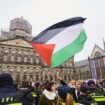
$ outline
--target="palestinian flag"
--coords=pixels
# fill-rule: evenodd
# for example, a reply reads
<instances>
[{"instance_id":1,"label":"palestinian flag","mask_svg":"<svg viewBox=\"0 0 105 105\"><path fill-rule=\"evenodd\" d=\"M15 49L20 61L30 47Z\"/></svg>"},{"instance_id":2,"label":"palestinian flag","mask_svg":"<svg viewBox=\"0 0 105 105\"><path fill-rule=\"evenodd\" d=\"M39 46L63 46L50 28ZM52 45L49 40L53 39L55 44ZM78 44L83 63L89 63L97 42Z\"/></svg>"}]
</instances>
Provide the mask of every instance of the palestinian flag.
<instances>
[{"instance_id":1,"label":"palestinian flag","mask_svg":"<svg viewBox=\"0 0 105 105\"><path fill-rule=\"evenodd\" d=\"M77 17L73 18L66 20L63 21L53 25L40 33L39 35L32 40L32 45L35 50L36 51L37 51L45 62L51 67L55 67L59 65L65 61L69 58L73 56L78 52L81 51L87 38L85 32L84 28L83 30L83 25L85 18L80 17Z\"/></svg>"}]
</instances>

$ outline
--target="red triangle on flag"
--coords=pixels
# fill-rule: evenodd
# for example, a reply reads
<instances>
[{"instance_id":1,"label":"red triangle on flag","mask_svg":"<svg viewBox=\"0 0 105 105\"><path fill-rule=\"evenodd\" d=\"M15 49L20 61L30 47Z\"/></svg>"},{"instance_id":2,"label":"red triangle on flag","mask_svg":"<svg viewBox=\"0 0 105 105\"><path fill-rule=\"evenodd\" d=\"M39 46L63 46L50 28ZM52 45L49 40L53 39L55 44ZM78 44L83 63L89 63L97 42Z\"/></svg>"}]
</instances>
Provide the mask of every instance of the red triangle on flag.
<instances>
[{"instance_id":1,"label":"red triangle on flag","mask_svg":"<svg viewBox=\"0 0 105 105\"><path fill-rule=\"evenodd\" d=\"M52 55L55 45L56 44L40 44L32 43L32 45L36 52L38 52L43 59L48 65L49 66L51 66L51 59Z\"/></svg>"}]
</instances>

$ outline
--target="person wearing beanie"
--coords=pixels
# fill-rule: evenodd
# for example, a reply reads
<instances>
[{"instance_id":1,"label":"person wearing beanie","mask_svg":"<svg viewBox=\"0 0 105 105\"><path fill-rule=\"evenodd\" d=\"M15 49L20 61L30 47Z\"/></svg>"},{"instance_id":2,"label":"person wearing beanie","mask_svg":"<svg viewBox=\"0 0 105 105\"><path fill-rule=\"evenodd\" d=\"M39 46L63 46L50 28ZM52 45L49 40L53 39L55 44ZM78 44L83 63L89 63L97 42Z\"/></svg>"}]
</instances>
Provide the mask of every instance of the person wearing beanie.
<instances>
[{"instance_id":1,"label":"person wearing beanie","mask_svg":"<svg viewBox=\"0 0 105 105\"><path fill-rule=\"evenodd\" d=\"M31 87L28 81L22 81L22 83L19 89L18 90L19 97L20 97L23 104L24 105L33 105L35 98L34 96L33 98L34 91L35 91L33 87ZM36 96L36 95L35 94L35 96Z\"/></svg>"},{"instance_id":2,"label":"person wearing beanie","mask_svg":"<svg viewBox=\"0 0 105 105\"><path fill-rule=\"evenodd\" d=\"M18 95L15 88L13 84L13 80L10 74L6 73L0 73L0 105L8 105L6 104L11 105L12 104L13 105L17 105L15 104L21 105L22 105L22 104L19 98L18 99Z\"/></svg>"},{"instance_id":3,"label":"person wearing beanie","mask_svg":"<svg viewBox=\"0 0 105 105\"><path fill-rule=\"evenodd\" d=\"M39 105L57 105L57 100L56 87L55 83L51 81L52 82L47 82L45 88L45 89L42 96L41 97L39 103Z\"/></svg>"},{"instance_id":4,"label":"person wearing beanie","mask_svg":"<svg viewBox=\"0 0 105 105\"><path fill-rule=\"evenodd\" d=\"M72 88L68 87L70 86L64 85L62 87L61 85L58 89L58 94L59 96L58 101L58 105L63 105L63 103L66 105L74 105L74 101L72 95L71 96L72 92Z\"/></svg>"},{"instance_id":5,"label":"person wearing beanie","mask_svg":"<svg viewBox=\"0 0 105 105\"><path fill-rule=\"evenodd\" d=\"M95 88L96 86L95 81L91 80L89 80L88 83L87 83L90 88Z\"/></svg>"},{"instance_id":6,"label":"person wearing beanie","mask_svg":"<svg viewBox=\"0 0 105 105\"><path fill-rule=\"evenodd\" d=\"M80 103L84 105L91 105L92 97L91 99L90 93L91 95L91 90L89 86L85 85L82 85L80 89L80 95L78 101Z\"/></svg>"},{"instance_id":7,"label":"person wearing beanie","mask_svg":"<svg viewBox=\"0 0 105 105\"><path fill-rule=\"evenodd\" d=\"M43 85L39 82L36 82L35 85L35 92L37 96L36 98L35 96L35 105L38 105L39 103L40 98L42 94L41 85Z\"/></svg>"},{"instance_id":8,"label":"person wearing beanie","mask_svg":"<svg viewBox=\"0 0 105 105\"><path fill-rule=\"evenodd\" d=\"M87 83L90 88L92 93L97 92L98 91L98 87L97 89L96 84L94 80L89 80L88 83Z\"/></svg>"},{"instance_id":9,"label":"person wearing beanie","mask_svg":"<svg viewBox=\"0 0 105 105\"><path fill-rule=\"evenodd\" d=\"M3 93L12 92L10 91L15 92L17 90L15 89L13 84L13 80L10 74L6 73L1 73L0 76L0 93Z\"/></svg>"}]
</instances>

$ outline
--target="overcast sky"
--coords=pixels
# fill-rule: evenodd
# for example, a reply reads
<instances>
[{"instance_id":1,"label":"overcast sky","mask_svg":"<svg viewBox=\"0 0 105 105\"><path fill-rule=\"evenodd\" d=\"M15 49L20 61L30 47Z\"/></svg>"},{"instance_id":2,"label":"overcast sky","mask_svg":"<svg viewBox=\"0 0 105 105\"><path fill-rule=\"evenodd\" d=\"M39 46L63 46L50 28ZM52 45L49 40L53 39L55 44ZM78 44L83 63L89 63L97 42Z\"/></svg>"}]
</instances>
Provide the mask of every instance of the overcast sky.
<instances>
[{"instance_id":1,"label":"overcast sky","mask_svg":"<svg viewBox=\"0 0 105 105\"><path fill-rule=\"evenodd\" d=\"M87 18L84 24L84 27L86 31L87 37L88 37L84 47L82 51L75 56L75 61L77 61L85 59L89 56L90 56L91 53L95 44L96 44L102 48L103 48L103 37L105 40L105 0L0 0L0 29L8 29L10 20L14 18L23 16L23 18L29 21L32 25L32 32L34 37L36 35L46 28L53 24L66 19L73 17L81 16Z\"/></svg>"}]
</instances>

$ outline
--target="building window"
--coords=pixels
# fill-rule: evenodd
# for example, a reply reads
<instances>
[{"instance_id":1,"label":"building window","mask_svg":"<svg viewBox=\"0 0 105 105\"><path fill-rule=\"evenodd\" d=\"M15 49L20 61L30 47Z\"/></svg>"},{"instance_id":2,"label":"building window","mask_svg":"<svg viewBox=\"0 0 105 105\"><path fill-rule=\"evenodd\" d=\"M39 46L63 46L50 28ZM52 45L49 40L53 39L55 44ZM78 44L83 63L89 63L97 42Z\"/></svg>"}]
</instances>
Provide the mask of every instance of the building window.
<instances>
[{"instance_id":1,"label":"building window","mask_svg":"<svg viewBox=\"0 0 105 105\"><path fill-rule=\"evenodd\" d=\"M22 57L18 56L17 61L19 64L21 62L21 58Z\"/></svg>"},{"instance_id":2,"label":"building window","mask_svg":"<svg viewBox=\"0 0 105 105\"><path fill-rule=\"evenodd\" d=\"M33 76L34 75L30 74L30 79L31 83L33 80Z\"/></svg>"},{"instance_id":3,"label":"building window","mask_svg":"<svg viewBox=\"0 0 105 105\"><path fill-rule=\"evenodd\" d=\"M4 53L9 53L9 51L10 50L6 49L5 48Z\"/></svg>"},{"instance_id":4,"label":"building window","mask_svg":"<svg viewBox=\"0 0 105 105\"><path fill-rule=\"evenodd\" d=\"M17 75L16 77L16 81L19 82L20 82L20 75Z\"/></svg>"},{"instance_id":5,"label":"building window","mask_svg":"<svg viewBox=\"0 0 105 105\"><path fill-rule=\"evenodd\" d=\"M10 51L13 53L11 54L15 54L15 50Z\"/></svg>"},{"instance_id":6,"label":"building window","mask_svg":"<svg viewBox=\"0 0 105 105\"><path fill-rule=\"evenodd\" d=\"M104 63L103 58L100 58L99 61L100 66L103 67L104 67Z\"/></svg>"},{"instance_id":7,"label":"building window","mask_svg":"<svg viewBox=\"0 0 105 105\"><path fill-rule=\"evenodd\" d=\"M39 75L36 75L36 80L39 80Z\"/></svg>"},{"instance_id":8,"label":"building window","mask_svg":"<svg viewBox=\"0 0 105 105\"><path fill-rule=\"evenodd\" d=\"M36 57L36 64L39 64L39 57Z\"/></svg>"},{"instance_id":9,"label":"building window","mask_svg":"<svg viewBox=\"0 0 105 105\"><path fill-rule=\"evenodd\" d=\"M47 67L48 66L46 62L44 60L43 62L45 67Z\"/></svg>"},{"instance_id":10,"label":"building window","mask_svg":"<svg viewBox=\"0 0 105 105\"><path fill-rule=\"evenodd\" d=\"M33 53L31 51L30 55L33 56Z\"/></svg>"},{"instance_id":11,"label":"building window","mask_svg":"<svg viewBox=\"0 0 105 105\"><path fill-rule=\"evenodd\" d=\"M11 56L11 62L14 62L15 60L14 56Z\"/></svg>"},{"instance_id":12,"label":"building window","mask_svg":"<svg viewBox=\"0 0 105 105\"><path fill-rule=\"evenodd\" d=\"M27 52L24 52L25 55L27 55Z\"/></svg>"},{"instance_id":13,"label":"building window","mask_svg":"<svg viewBox=\"0 0 105 105\"><path fill-rule=\"evenodd\" d=\"M4 62L7 62L8 60L8 56L6 55L4 55Z\"/></svg>"},{"instance_id":14,"label":"building window","mask_svg":"<svg viewBox=\"0 0 105 105\"><path fill-rule=\"evenodd\" d=\"M33 64L33 58L31 56L30 61L30 63Z\"/></svg>"},{"instance_id":15,"label":"building window","mask_svg":"<svg viewBox=\"0 0 105 105\"><path fill-rule=\"evenodd\" d=\"M27 63L27 57L24 57L24 63Z\"/></svg>"},{"instance_id":16,"label":"building window","mask_svg":"<svg viewBox=\"0 0 105 105\"><path fill-rule=\"evenodd\" d=\"M18 50L18 54L21 54L20 50L19 52Z\"/></svg>"},{"instance_id":17,"label":"building window","mask_svg":"<svg viewBox=\"0 0 105 105\"><path fill-rule=\"evenodd\" d=\"M24 76L23 74L23 80L26 80L27 79L25 74Z\"/></svg>"},{"instance_id":18,"label":"building window","mask_svg":"<svg viewBox=\"0 0 105 105\"><path fill-rule=\"evenodd\" d=\"M100 52L96 52L94 56L95 57L97 58L98 57L102 56Z\"/></svg>"},{"instance_id":19,"label":"building window","mask_svg":"<svg viewBox=\"0 0 105 105\"><path fill-rule=\"evenodd\" d=\"M4 67L3 70L3 72L9 73L8 69Z\"/></svg>"}]
</instances>

